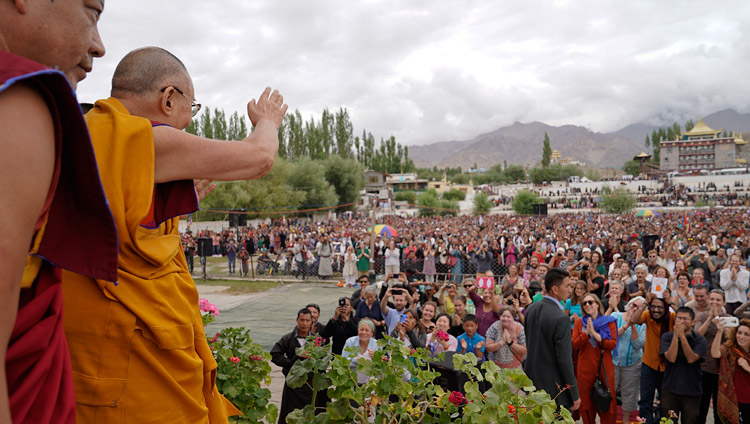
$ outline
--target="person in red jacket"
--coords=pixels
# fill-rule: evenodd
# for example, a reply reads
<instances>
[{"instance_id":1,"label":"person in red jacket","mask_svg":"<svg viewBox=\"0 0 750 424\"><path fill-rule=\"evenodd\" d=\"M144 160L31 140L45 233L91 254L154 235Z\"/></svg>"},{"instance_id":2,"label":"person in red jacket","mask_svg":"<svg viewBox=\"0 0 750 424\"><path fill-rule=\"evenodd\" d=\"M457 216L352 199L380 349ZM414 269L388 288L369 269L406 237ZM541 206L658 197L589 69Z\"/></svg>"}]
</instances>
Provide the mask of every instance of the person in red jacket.
<instances>
[{"instance_id":1,"label":"person in red jacket","mask_svg":"<svg viewBox=\"0 0 750 424\"><path fill-rule=\"evenodd\" d=\"M584 424L595 423L597 413L602 424L614 424L616 415L615 377L612 353L617 344L617 327L615 318L604 314L604 308L599 298L595 294L589 293L584 296L582 304L582 318L576 321L573 330L573 347L578 353L577 381L581 400L580 414ZM608 411L597 411L590 394L595 381L599 374L613 396Z\"/></svg>"}]
</instances>

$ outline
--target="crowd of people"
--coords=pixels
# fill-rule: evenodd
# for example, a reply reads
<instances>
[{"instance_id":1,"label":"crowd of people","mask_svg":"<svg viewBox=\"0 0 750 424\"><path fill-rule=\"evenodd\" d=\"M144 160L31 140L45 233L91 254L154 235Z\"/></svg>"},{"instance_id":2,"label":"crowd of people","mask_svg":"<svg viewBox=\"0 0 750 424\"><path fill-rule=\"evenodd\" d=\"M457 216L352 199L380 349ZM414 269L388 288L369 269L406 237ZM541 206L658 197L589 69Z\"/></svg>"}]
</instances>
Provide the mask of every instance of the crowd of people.
<instances>
[{"instance_id":1,"label":"crowd of people","mask_svg":"<svg viewBox=\"0 0 750 424\"><path fill-rule=\"evenodd\" d=\"M383 265L362 261L353 282L357 290L350 296L342 296L333 317L324 324L314 304L312 331L331 341L333 353L344 354L344 346L359 346L360 354L351 358L367 357L373 339L391 336L410 346L423 348L436 355L442 352L474 353L481 361L493 361L502 368L524 368L537 387L547 390L561 406L576 409L585 423L615 422L617 396L625 418L636 413L649 424L674 411L684 423L704 422L712 404L715 422L749 422L750 368L750 317L747 224L742 210L714 210L669 214L658 217L557 215L543 218L502 216L437 218L391 218L389 223L401 236L377 239L374 258L383 258ZM337 240L353 255L370 255L370 242L363 219L355 216L347 220L311 224L305 221L281 223L240 232L239 239L254 240L258 237L271 250L270 238L281 255L303 243L312 251L321 240ZM613 396L605 409L592 398L592 388L599 379ZM273 348L274 361L281 364L282 349Z\"/></svg>"}]
</instances>

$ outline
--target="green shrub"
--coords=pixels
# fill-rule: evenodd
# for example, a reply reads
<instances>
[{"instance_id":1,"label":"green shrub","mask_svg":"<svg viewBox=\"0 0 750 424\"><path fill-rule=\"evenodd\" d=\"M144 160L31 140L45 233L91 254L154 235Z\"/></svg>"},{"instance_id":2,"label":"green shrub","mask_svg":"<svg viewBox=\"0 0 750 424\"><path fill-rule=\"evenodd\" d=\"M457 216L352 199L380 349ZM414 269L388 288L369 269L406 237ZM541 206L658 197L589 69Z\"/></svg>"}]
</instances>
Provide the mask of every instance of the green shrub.
<instances>
[{"instance_id":1,"label":"green shrub","mask_svg":"<svg viewBox=\"0 0 750 424\"><path fill-rule=\"evenodd\" d=\"M598 207L607 213L614 213L618 214L630 212L636 206L636 198L631 192L624 188L617 188L613 190L609 189L607 185L602 191L601 200Z\"/></svg>"},{"instance_id":2,"label":"green shrub","mask_svg":"<svg viewBox=\"0 0 750 424\"><path fill-rule=\"evenodd\" d=\"M473 199L474 209L473 208L474 215L477 215L489 213L494 203L490 200L488 195L484 192L480 191L475 194Z\"/></svg>"},{"instance_id":3,"label":"green shrub","mask_svg":"<svg viewBox=\"0 0 750 424\"><path fill-rule=\"evenodd\" d=\"M459 189L454 188L444 193L443 192L442 198L446 200L450 200L461 201L465 200L466 196L465 192Z\"/></svg>"},{"instance_id":4,"label":"green shrub","mask_svg":"<svg viewBox=\"0 0 750 424\"><path fill-rule=\"evenodd\" d=\"M416 204L417 194L415 191L400 191L395 194L394 199L397 201L405 201L410 204Z\"/></svg>"},{"instance_id":5,"label":"green shrub","mask_svg":"<svg viewBox=\"0 0 750 424\"><path fill-rule=\"evenodd\" d=\"M398 340L387 337L377 342L379 349L375 352L372 360L360 359L353 370L349 359L331 354L330 347L311 341L297 351L297 355L305 355L307 359L295 363L286 379L288 386L295 388L307 385L314 391L314 398L325 389L330 400L324 409L317 410L312 404L292 412L286 419L291 423L355 423L359 424L378 423L496 423L519 422L523 423L554 422L573 423L570 412L563 408L558 416L556 402L545 392L536 390L522 370L502 370L492 361L481 364L484 374L479 370L477 357L472 354L453 356L454 367L469 375L469 380L464 386L465 396L460 392L445 392L434 380L440 375L430 367L430 357L425 349L411 349ZM481 381L487 381L492 387L483 394L478 390ZM362 385L357 384L357 372L370 378Z\"/></svg>"},{"instance_id":6,"label":"green shrub","mask_svg":"<svg viewBox=\"0 0 750 424\"><path fill-rule=\"evenodd\" d=\"M527 190L519 190L514 198L512 203L512 207L515 213L521 215L528 215L532 214L532 205L535 204L540 203L541 201L538 195L534 192Z\"/></svg>"},{"instance_id":7,"label":"green shrub","mask_svg":"<svg viewBox=\"0 0 750 424\"><path fill-rule=\"evenodd\" d=\"M261 384L269 385L271 381L270 353L264 352L260 345L252 342L249 336L249 330L242 328L226 328L208 340L218 365L217 370L216 382L218 390L244 414L242 419L249 423L276 422L278 411L277 407L270 403L271 393L269 389L261 386Z\"/></svg>"}]
</instances>

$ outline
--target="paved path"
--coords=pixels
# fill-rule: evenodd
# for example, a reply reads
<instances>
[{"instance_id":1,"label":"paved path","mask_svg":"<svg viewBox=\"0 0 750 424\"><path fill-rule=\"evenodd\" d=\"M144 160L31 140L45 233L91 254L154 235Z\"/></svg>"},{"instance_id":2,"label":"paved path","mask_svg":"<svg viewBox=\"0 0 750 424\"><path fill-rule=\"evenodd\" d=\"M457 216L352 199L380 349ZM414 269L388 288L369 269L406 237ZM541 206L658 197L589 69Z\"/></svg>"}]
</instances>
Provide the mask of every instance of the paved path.
<instances>
[{"instance_id":1,"label":"paved path","mask_svg":"<svg viewBox=\"0 0 750 424\"><path fill-rule=\"evenodd\" d=\"M221 293L227 287L198 285L199 295L219 307L220 313L215 322L207 326L206 333L211 334L228 327L245 327L251 330L250 336L268 352L283 334L293 331L297 311L310 303L315 303L321 306L321 314L324 324L332 315L340 296L350 296L354 289L336 287L334 283L306 283L302 284L285 284L265 292L241 295L232 295ZM280 368L272 364L272 382L269 388L272 393L272 403L280 407L284 378Z\"/></svg>"}]
</instances>

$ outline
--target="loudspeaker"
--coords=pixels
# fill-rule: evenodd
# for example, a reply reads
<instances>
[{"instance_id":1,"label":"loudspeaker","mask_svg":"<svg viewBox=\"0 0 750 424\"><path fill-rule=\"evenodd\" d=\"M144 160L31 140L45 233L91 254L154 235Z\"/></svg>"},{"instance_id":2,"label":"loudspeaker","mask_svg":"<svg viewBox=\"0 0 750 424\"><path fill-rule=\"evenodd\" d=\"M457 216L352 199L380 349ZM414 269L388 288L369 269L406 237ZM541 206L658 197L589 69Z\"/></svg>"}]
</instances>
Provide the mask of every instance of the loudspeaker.
<instances>
[{"instance_id":1,"label":"loudspeaker","mask_svg":"<svg viewBox=\"0 0 750 424\"><path fill-rule=\"evenodd\" d=\"M197 253L199 257L209 257L213 255L213 247L211 238L203 237L197 238L198 246Z\"/></svg>"},{"instance_id":2,"label":"loudspeaker","mask_svg":"<svg viewBox=\"0 0 750 424\"><path fill-rule=\"evenodd\" d=\"M234 213L235 211L242 212L247 212L243 209L236 209L230 213L228 218L230 227L243 227L247 226L247 215L243 213Z\"/></svg>"},{"instance_id":3,"label":"loudspeaker","mask_svg":"<svg viewBox=\"0 0 750 424\"><path fill-rule=\"evenodd\" d=\"M533 204L532 207L532 214L535 215L548 215L547 204Z\"/></svg>"}]
</instances>

